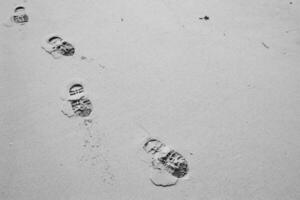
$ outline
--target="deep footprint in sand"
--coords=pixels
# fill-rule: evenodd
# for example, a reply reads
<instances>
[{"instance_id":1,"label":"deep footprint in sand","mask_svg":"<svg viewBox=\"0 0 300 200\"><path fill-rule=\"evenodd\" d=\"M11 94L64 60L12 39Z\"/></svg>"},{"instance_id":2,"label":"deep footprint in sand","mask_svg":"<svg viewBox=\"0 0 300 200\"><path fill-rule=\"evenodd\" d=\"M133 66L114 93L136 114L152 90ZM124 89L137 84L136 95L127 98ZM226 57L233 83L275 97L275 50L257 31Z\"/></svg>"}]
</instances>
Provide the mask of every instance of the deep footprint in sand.
<instances>
[{"instance_id":1,"label":"deep footprint in sand","mask_svg":"<svg viewBox=\"0 0 300 200\"><path fill-rule=\"evenodd\" d=\"M45 40L42 45L42 49L43 49L48 53L54 58L56 59L60 58L64 56L73 56L75 53L75 47L69 42L63 39L63 37L58 35L52 35L48 37Z\"/></svg>"},{"instance_id":2,"label":"deep footprint in sand","mask_svg":"<svg viewBox=\"0 0 300 200\"><path fill-rule=\"evenodd\" d=\"M13 15L10 17L8 21L3 24L7 27L10 27L14 25L24 25L29 22L29 18L27 14L26 13L25 7L23 6L19 6L15 7Z\"/></svg>"},{"instance_id":3,"label":"deep footprint in sand","mask_svg":"<svg viewBox=\"0 0 300 200\"><path fill-rule=\"evenodd\" d=\"M177 183L178 179L185 177L188 173L189 169L187 160L179 153L171 148L160 141L156 139L152 138L148 138L144 144L143 148L145 152L151 155L152 159L152 174L150 178L153 184L157 186L165 186L163 187L174 185Z\"/></svg>"},{"instance_id":4,"label":"deep footprint in sand","mask_svg":"<svg viewBox=\"0 0 300 200\"><path fill-rule=\"evenodd\" d=\"M63 99L65 102L63 106L62 112L69 117L73 117L77 116L82 117L89 117L93 110L93 106L91 101L88 97L86 92L85 91L83 84L81 81L73 81L68 85L67 90L65 93L66 96Z\"/></svg>"}]
</instances>

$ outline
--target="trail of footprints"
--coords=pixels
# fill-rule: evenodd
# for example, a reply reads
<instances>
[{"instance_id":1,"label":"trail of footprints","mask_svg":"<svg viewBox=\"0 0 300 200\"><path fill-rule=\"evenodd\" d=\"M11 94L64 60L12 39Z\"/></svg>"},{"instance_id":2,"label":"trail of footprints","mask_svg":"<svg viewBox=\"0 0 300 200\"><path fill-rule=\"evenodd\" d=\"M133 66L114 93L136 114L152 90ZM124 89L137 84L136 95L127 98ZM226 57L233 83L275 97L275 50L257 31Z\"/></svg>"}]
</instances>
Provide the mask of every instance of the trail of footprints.
<instances>
[{"instance_id":1,"label":"trail of footprints","mask_svg":"<svg viewBox=\"0 0 300 200\"><path fill-rule=\"evenodd\" d=\"M151 167L154 172L150 178L152 183L157 186L168 186L175 185L178 180L186 176L189 171L188 163L184 156L157 139L153 138L148 138L145 142L142 147L147 154L152 156ZM90 131L89 126L92 122L90 116L93 111L93 105L85 89L84 84L80 81L72 81L67 87L67 97L64 98L64 105L61 112L70 118L75 117L79 117L83 118L88 131ZM51 55L55 60L63 57L69 57L75 55L75 47L61 36L56 34L52 34L45 39L42 45L42 49L47 53ZM29 17L26 12L26 8L23 6L16 6L12 15L7 22L2 24L7 27L26 25L29 21ZM89 59L85 56L80 56L81 60L92 61L94 59ZM85 140L84 146L86 147L90 142ZM98 155L91 157L95 159L102 155ZM99 144L95 145L98 149ZM103 68L103 65L97 64ZM80 161L84 159L83 156Z\"/></svg>"}]
</instances>

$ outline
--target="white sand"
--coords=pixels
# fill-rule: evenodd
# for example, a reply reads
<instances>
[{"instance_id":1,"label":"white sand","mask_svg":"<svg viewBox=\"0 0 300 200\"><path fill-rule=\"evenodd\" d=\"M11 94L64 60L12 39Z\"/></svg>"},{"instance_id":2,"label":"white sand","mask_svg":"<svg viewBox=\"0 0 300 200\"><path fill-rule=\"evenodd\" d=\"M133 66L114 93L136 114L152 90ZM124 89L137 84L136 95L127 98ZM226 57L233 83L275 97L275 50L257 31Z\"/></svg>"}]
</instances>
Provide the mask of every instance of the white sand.
<instances>
[{"instance_id":1,"label":"white sand","mask_svg":"<svg viewBox=\"0 0 300 200\"><path fill-rule=\"evenodd\" d=\"M244 200L248 199L275 200L300 200L300 101L300 1L267 0L237 1L193 0L187 1L156 0L152 1L140 0L127 1L117 0L27 0L26 6L30 21L26 26L0 27L1 56L0 73L1 128L0 141L0 199L7 200L198 200ZM147 134L140 126L145 127L153 137L157 137L184 155L188 160L191 168L188 180L181 180L173 187L157 187L150 182L148 164L142 160L141 142ZM89 133L82 124L82 119L71 119L61 114L60 90L73 78L80 78L86 81L86 88L94 105L93 124ZM77 56L55 60L40 48L42 40L51 33L58 33L75 45ZM18 1L0 0L0 18L3 22L9 17ZM80 55L96 59L90 63L78 59ZM197 19L206 15L211 18L207 21ZM102 68L97 63L107 66Z\"/></svg>"}]
</instances>

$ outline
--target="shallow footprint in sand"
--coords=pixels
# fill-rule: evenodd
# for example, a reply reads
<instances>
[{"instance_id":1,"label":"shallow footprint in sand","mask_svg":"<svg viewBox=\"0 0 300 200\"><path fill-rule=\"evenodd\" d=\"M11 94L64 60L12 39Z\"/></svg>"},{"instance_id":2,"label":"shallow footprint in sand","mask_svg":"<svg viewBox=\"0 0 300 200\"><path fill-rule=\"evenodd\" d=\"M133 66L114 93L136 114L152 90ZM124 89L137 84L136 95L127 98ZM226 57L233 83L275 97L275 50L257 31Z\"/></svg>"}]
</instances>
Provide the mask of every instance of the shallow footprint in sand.
<instances>
[{"instance_id":1,"label":"shallow footprint in sand","mask_svg":"<svg viewBox=\"0 0 300 200\"><path fill-rule=\"evenodd\" d=\"M9 27L13 26L14 25L24 25L29 22L29 18L27 14L26 13L25 7L23 6L18 6L16 7L15 7L13 15L10 17L8 21L4 23L4 26Z\"/></svg>"},{"instance_id":2,"label":"shallow footprint in sand","mask_svg":"<svg viewBox=\"0 0 300 200\"><path fill-rule=\"evenodd\" d=\"M80 61L83 61L89 64L93 64L102 69L102 70L106 68L106 66L102 64L99 63L96 59L82 55L78 54L78 53L77 49L75 55L75 48L73 44L73 42L66 41L61 35L57 34L52 34L48 36L42 41L41 47L45 52L49 54L55 59L59 59L63 57L71 57Z\"/></svg>"},{"instance_id":3,"label":"shallow footprint in sand","mask_svg":"<svg viewBox=\"0 0 300 200\"><path fill-rule=\"evenodd\" d=\"M67 116L69 117L73 117L77 116L87 118L85 117L89 117L92 112L93 108L92 102L91 101L88 97L87 92L86 94L84 86L82 82L83 81L78 80L77 81L73 81L70 83L68 85L65 92L64 93L64 97L62 98L64 101L62 112Z\"/></svg>"},{"instance_id":4,"label":"shallow footprint in sand","mask_svg":"<svg viewBox=\"0 0 300 200\"><path fill-rule=\"evenodd\" d=\"M75 47L69 42L63 39L62 36L56 35L50 35L52 36L48 36L42 45L42 49L43 49L48 53L54 58L56 59L60 58L64 56L73 56L75 53Z\"/></svg>"},{"instance_id":5,"label":"shallow footprint in sand","mask_svg":"<svg viewBox=\"0 0 300 200\"><path fill-rule=\"evenodd\" d=\"M186 176L189 170L188 164L186 159L179 153L171 148L160 141L156 139L152 138L148 138L144 143L143 148L145 152L151 155L152 159L152 164L151 168L152 174L150 179L154 185L159 186L165 186L163 187L174 185L177 183L178 179L182 178Z\"/></svg>"}]
</instances>

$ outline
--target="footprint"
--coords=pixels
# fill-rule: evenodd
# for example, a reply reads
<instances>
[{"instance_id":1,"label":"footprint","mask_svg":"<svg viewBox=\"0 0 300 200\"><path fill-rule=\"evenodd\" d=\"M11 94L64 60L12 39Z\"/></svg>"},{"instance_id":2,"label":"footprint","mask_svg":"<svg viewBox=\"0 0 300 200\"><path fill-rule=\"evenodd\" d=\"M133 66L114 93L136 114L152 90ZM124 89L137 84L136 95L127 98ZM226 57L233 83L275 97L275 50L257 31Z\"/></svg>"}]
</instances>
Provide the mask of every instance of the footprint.
<instances>
[{"instance_id":1,"label":"footprint","mask_svg":"<svg viewBox=\"0 0 300 200\"><path fill-rule=\"evenodd\" d=\"M65 93L66 96L63 99L65 102L63 106L62 112L69 117L79 116L80 117L85 117L83 118L90 116L93 110L93 106L91 101L88 97L86 92L85 91L83 84L81 81L72 81L68 86Z\"/></svg>"},{"instance_id":2,"label":"footprint","mask_svg":"<svg viewBox=\"0 0 300 200\"><path fill-rule=\"evenodd\" d=\"M23 6L17 6L14 10L14 12L12 16L10 17L8 21L3 24L7 27L10 27L14 25L24 25L29 22L29 18L27 14L26 13L25 7Z\"/></svg>"},{"instance_id":3,"label":"footprint","mask_svg":"<svg viewBox=\"0 0 300 200\"><path fill-rule=\"evenodd\" d=\"M145 152L151 155L152 159L152 175L150 179L155 185L160 186L169 186L173 185L177 183L177 179L185 177L188 173L189 169L187 160L179 153L171 148L160 141L156 139L152 138L148 138L144 144L143 148ZM169 173L172 177L168 176Z\"/></svg>"},{"instance_id":4,"label":"footprint","mask_svg":"<svg viewBox=\"0 0 300 200\"><path fill-rule=\"evenodd\" d=\"M42 49L43 49L48 53L53 56L53 58L57 59L62 57L63 56L73 56L75 53L75 47L70 43L64 40L61 36L57 35L52 35L48 37L47 37L45 41L42 45Z\"/></svg>"},{"instance_id":5,"label":"footprint","mask_svg":"<svg viewBox=\"0 0 300 200\"><path fill-rule=\"evenodd\" d=\"M82 55L76 50L76 55L75 52L75 48L73 44L68 41L64 40L65 39L61 36L56 34L52 34L48 36L47 36L45 40L42 42L41 47L44 51L51 55L54 59L58 59L62 57L71 57L76 60L81 61L82 61L88 64L92 64L95 66L100 67L102 71L103 70L107 67L96 60L96 59Z\"/></svg>"}]
</instances>

